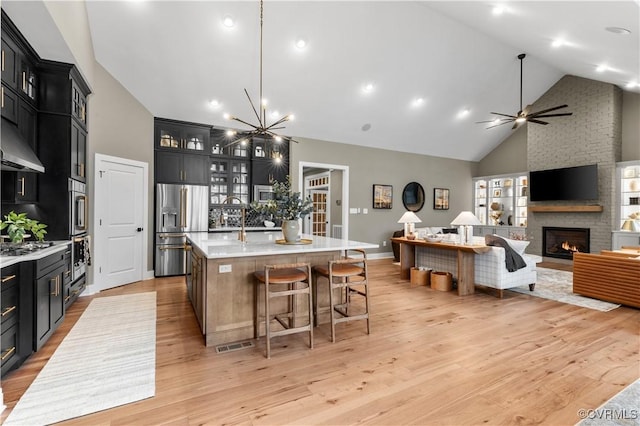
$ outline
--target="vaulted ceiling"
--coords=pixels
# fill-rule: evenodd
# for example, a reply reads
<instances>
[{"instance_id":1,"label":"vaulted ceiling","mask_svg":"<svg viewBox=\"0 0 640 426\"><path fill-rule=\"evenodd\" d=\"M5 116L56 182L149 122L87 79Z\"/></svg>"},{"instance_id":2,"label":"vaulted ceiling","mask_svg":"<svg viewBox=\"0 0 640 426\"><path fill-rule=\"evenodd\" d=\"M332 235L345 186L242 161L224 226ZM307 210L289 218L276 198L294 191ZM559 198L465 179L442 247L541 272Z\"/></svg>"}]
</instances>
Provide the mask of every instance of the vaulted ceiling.
<instances>
[{"instance_id":1,"label":"vaulted ceiling","mask_svg":"<svg viewBox=\"0 0 640 426\"><path fill-rule=\"evenodd\" d=\"M531 104L565 74L608 82L640 94L640 5L636 0L614 1L285 1L265 0L264 7L263 83L268 115L272 111L295 114L295 120L286 123L282 134L474 161L479 160L512 133L510 124L487 130L474 122L496 118L490 111L514 114L520 109L520 65L517 54L527 53L524 63L523 105ZM96 60L155 116L244 129L222 117L225 112L253 123L257 121L243 90L247 89L255 103L259 96L259 1L87 1L86 10ZM27 21L22 15L31 2L4 0L2 6L44 58L64 60L52 41L60 37L43 7ZM613 33L611 27L628 29L630 34ZM228 16L234 20L234 27L226 27L223 22ZM307 44L302 50L294 44L302 37ZM549 127L557 120L568 120L572 117L549 118Z\"/></svg>"}]
</instances>

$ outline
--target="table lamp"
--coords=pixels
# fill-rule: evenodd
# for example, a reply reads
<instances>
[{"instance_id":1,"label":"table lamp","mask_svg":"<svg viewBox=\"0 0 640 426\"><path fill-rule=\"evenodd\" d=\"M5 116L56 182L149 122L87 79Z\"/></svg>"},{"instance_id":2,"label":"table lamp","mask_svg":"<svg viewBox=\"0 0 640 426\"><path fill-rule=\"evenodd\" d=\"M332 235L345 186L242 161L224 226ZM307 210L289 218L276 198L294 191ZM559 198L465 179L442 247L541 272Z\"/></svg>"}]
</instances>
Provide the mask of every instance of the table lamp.
<instances>
[{"instance_id":1,"label":"table lamp","mask_svg":"<svg viewBox=\"0 0 640 426\"><path fill-rule=\"evenodd\" d=\"M398 221L398 223L404 223L404 235L407 236L414 233L415 228L415 223L421 222L421 220L414 212L410 211L406 211Z\"/></svg>"},{"instance_id":2,"label":"table lamp","mask_svg":"<svg viewBox=\"0 0 640 426\"><path fill-rule=\"evenodd\" d=\"M469 211L462 211L451 223L451 225L459 226L460 242L463 244L471 244L473 237L473 225L481 225L481 223L477 217L473 213Z\"/></svg>"}]
</instances>

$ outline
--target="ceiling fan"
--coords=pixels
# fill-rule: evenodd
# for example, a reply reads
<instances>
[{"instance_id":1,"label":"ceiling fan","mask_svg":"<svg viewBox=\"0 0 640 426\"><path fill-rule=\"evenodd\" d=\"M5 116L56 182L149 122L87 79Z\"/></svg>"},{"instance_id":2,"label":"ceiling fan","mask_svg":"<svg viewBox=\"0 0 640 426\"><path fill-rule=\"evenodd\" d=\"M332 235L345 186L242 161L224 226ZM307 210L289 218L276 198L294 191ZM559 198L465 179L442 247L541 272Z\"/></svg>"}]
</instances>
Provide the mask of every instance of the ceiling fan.
<instances>
[{"instance_id":1,"label":"ceiling fan","mask_svg":"<svg viewBox=\"0 0 640 426\"><path fill-rule=\"evenodd\" d=\"M526 56L526 54L522 53L517 56L520 61L520 110L514 115L492 112L490 113L502 117L492 120L476 122L479 123L492 123L492 125L487 127L488 129L502 125L507 123L514 122L512 129L516 129L521 124L525 122L529 122L538 124L547 125L548 123L539 119L543 118L565 116L569 116L573 113L564 113L546 114L567 107L567 104L557 106L543 110L533 112L529 112L531 105L529 105L523 109L522 106L522 87L523 65L523 60Z\"/></svg>"}]
</instances>

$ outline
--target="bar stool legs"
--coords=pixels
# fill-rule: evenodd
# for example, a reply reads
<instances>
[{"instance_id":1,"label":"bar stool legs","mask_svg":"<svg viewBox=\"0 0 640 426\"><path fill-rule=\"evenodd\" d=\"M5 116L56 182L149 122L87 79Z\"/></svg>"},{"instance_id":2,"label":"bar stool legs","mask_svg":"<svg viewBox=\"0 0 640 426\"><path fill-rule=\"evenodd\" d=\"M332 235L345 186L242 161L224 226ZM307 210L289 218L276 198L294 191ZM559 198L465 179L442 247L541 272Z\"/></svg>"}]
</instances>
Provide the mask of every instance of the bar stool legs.
<instances>
[{"instance_id":1,"label":"bar stool legs","mask_svg":"<svg viewBox=\"0 0 640 426\"><path fill-rule=\"evenodd\" d=\"M264 283L264 313L266 340L266 357L270 359L271 351L271 338L301 332L308 332L309 338L309 347L313 349L313 299L311 279L311 268L309 263L294 263L296 264L266 265L264 271L257 271L254 275L257 281L255 291L255 311L254 332L256 339L259 335L259 328L260 320L259 309L258 286ZM286 297L288 309L285 313L272 314L271 299ZM306 307L298 306L298 300L299 295L306 295ZM271 325L272 320L276 320L284 329L273 331ZM307 310L303 317L300 312ZM303 324L299 323L307 316Z\"/></svg>"},{"instance_id":2,"label":"bar stool legs","mask_svg":"<svg viewBox=\"0 0 640 426\"><path fill-rule=\"evenodd\" d=\"M366 320L367 334L370 334L370 309L368 283L368 274L366 254L363 250L357 249L350 250L361 254L363 258L349 258L347 250L343 259L330 261L327 266L317 266L313 268L316 280L316 295L318 276L327 278L329 285L329 307L331 327L331 341L335 343L335 325L344 322L360 320ZM351 296L361 296L364 300L364 308L360 307L356 312L351 301ZM315 320L317 325L318 308L316 299L314 310L316 316ZM336 294L333 290L338 290L340 296L339 301Z\"/></svg>"}]
</instances>

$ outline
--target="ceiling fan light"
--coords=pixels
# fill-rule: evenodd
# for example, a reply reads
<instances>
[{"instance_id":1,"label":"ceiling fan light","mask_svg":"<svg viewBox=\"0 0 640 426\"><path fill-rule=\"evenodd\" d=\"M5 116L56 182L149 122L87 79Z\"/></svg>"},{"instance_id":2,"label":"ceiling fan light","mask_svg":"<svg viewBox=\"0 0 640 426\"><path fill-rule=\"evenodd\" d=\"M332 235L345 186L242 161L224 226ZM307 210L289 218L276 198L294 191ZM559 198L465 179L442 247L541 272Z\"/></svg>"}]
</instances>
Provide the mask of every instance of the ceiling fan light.
<instances>
[{"instance_id":1,"label":"ceiling fan light","mask_svg":"<svg viewBox=\"0 0 640 426\"><path fill-rule=\"evenodd\" d=\"M522 123L527 121L527 118L525 117L519 117L514 120L518 123Z\"/></svg>"}]
</instances>

